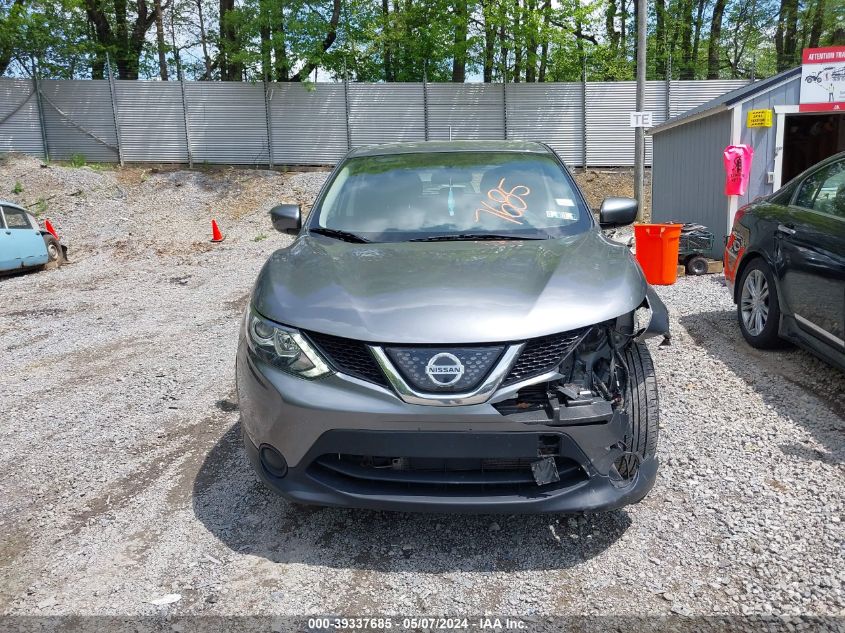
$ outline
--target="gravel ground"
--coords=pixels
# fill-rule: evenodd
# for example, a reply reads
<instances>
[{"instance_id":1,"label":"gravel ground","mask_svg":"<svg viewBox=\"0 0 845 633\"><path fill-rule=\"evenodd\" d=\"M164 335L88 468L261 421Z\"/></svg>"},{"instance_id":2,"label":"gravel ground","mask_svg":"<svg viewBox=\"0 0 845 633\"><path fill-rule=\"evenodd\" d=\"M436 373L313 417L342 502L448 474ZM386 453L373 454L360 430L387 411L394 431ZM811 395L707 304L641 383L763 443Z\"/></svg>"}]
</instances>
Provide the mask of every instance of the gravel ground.
<instances>
[{"instance_id":1,"label":"gravel ground","mask_svg":"<svg viewBox=\"0 0 845 633\"><path fill-rule=\"evenodd\" d=\"M226 170L208 172L39 168L37 160L17 158L0 167L0 192L21 181L23 202L36 202L38 190L54 192L46 212L71 246L71 264L58 270L0 279L0 579L0 613L17 615L366 614L655 615L752 614L845 616L844 375L796 349L764 354L750 349L740 338L722 276L683 279L659 291L672 312L673 344L653 349L662 397L661 468L655 490L640 504L617 512L580 516L435 516L295 507L268 492L251 473L239 437L233 370L238 324L253 280L266 257L291 239L272 231L265 213L276 201L310 203L325 174ZM209 245L209 218L219 221L227 241ZM169 593L181 596L169 606L150 603Z\"/></svg>"}]
</instances>

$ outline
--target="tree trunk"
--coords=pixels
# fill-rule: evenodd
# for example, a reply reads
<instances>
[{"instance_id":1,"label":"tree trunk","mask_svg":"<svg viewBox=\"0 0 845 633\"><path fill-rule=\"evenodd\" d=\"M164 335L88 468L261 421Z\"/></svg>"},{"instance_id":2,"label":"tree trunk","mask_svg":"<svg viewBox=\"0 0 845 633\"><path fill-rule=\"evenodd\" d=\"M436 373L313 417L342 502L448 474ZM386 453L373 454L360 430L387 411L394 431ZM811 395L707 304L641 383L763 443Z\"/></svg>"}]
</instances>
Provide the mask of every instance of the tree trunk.
<instances>
[{"instance_id":1,"label":"tree trunk","mask_svg":"<svg viewBox=\"0 0 845 633\"><path fill-rule=\"evenodd\" d=\"M271 28L276 81L281 82L288 81L290 73L290 65L287 54L286 42L285 5L284 1L278 1L278 10L273 12L273 20Z\"/></svg>"},{"instance_id":2,"label":"tree trunk","mask_svg":"<svg viewBox=\"0 0 845 633\"><path fill-rule=\"evenodd\" d=\"M482 0L482 11L484 22L484 45L483 68L483 81L486 83L491 83L493 79L493 71L495 60L495 45L496 35L495 24L493 20L493 9L491 6L491 0Z\"/></svg>"},{"instance_id":3,"label":"tree trunk","mask_svg":"<svg viewBox=\"0 0 845 633\"><path fill-rule=\"evenodd\" d=\"M525 0L525 8L523 21L525 25L526 33L526 74L525 78L526 82L533 83L536 81L537 53L537 26L535 12L536 14L536 0Z\"/></svg>"},{"instance_id":4,"label":"tree trunk","mask_svg":"<svg viewBox=\"0 0 845 633\"><path fill-rule=\"evenodd\" d=\"M14 41L9 41L4 39L3 44L0 48L0 76L6 71L12 60L15 50ZM21 13L23 6L23 0L15 0L12 6L9 10L8 17L0 21L0 26L6 27L5 22L15 16Z\"/></svg>"},{"instance_id":5,"label":"tree trunk","mask_svg":"<svg viewBox=\"0 0 845 633\"><path fill-rule=\"evenodd\" d=\"M455 0L453 7L455 24L454 27L454 43L452 77L452 82L463 83L465 80L467 53L468 13L468 7L467 0Z\"/></svg>"},{"instance_id":6,"label":"tree trunk","mask_svg":"<svg viewBox=\"0 0 845 633\"><path fill-rule=\"evenodd\" d=\"M657 79L667 79L666 74L667 69L666 58L666 11L665 0L655 0L656 25L655 40L655 70Z\"/></svg>"},{"instance_id":7,"label":"tree trunk","mask_svg":"<svg viewBox=\"0 0 845 633\"><path fill-rule=\"evenodd\" d=\"M382 26L383 50L382 48L383 59L384 77L386 82L391 82L395 81L395 77L393 73L392 64L392 48L390 40L392 31L391 26L389 0L382 0L381 4L382 14Z\"/></svg>"},{"instance_id":8,"label":"tree trunk","mask_svg":"<svg viewBox=\"0 0 845 633\"><path fill-rule=\"evenodd\" d=\"M607 0L605 11L605 21L606 33L612 56L615 57L618 52L619 44L619 33L616 29L615 22L617 9L615 0Z\"/></svg>"},{"instance_id":9,"label":"tree trunk","mask_svg":"<svg viewBox=\"0 0 845 633\"><path fill-rule=\"evenodd\" d=\"M109 23L109 18L99 0L85 0L85 8L88 19L94 28L94 33L101 50L114 50L115 57L114 62L117 68L119 79L138 79L140 57L145 41L146 34L155 22L156 11L150 12L146 0L136 0L137 17L130 30L127 13L127 0L114 0L114 27ZM102 53L98 53L92 68L92 76L103 77Z\"/></svg>"},{"instance_id":10,"label":"tree trunk","mask_svg":"<svg viewBox=\"0 0 845 633\"><path fill-rule=\"evenodd\" d=\"M520 0L515 0L514 4L513 27L514 66L511 80L515 83L519 83L522 71L523 47L523 42L521 20L521 5Z\"/></svg>"},{"instance_id":11,"label":"tree trunk","mask_svg":"<svg viewBox=\"0 0 845 633\"><path fill-rule=\"evenodd\" d=\"M259 21L259 33L262 80L266 82L271 80L273 74L271 48L272 50L271 33L271 11L270 0L259 0L259 13L258 17Z\"/></svg>"},{"instance_id":12,"label":"tree trunk","mask_svg":"<svg viewBox=\"0 0 845 633\"><path fill-rule=\"evenodd\" d=\"M499 26L500 58L500 70L503 83L508 81L508 62L509 52L508 41L505 25L505 20L501 19Z\"/></svg>"},{"instance_id":13,"label":"tree trunk","mask_svg":"<svg viewBox=\"0 0 845 633\"><path fill-rule=\"evenodd\" d=\"M210 80L212 71L212 62L208 50L208 38L205 26L203 12L202 8L204 0L196 0L201 41L201 46L203 54L203 58L205 69L205 73L202 79Z\"/></svg>"},{"instance_id":14,"label":"tree trunk","mask_svg":"<svg viewBox=\"0 0 845 633\"><path fill-rule=\"evenodd\" d=\"M816 0L816 5L813 17L808 46L810 48L818 48L824 24L825 0Z\"/></svg>"},{"instance_id":15,"label":"tree trunk","mask_svg":"<svg viewBox=\"0 0 845 633\"><path fill-rule=\"evenodd\" d=\"M337 36L337 28L339 21L341 9L341 0L333 0L333 7L328 29L327 33L320 45L317 55L317 59L312 58L307 60L304 66L289 80L297 82L307 78L319 65L319 57L329 49L335 41Z\"/></svg>"},{"instance_id":16,"label":"tree trunk","mask_svg":"<svg viewBox=\"0 0 845 633\"><path fill-rule=\"evenodd\" d=\"M694 27L694 33L692 51L692 57L691 61L693 78L697 75L698 63L699 59L700 39L703 21L704 6L706 0L698 0L697 12Z\"/></svg>"},{"instance_id":17,"label":"tree trunk","mask_svg":"<svg viewBox=\"0 0 845 633\"><path fill-rule=\"evenodd\" d=\"M789 69L796 64L798 4L798 0L781 0L775 37L775 43L777 58L777 70L781 71Z\"/></svg>"},{"instance_id":18,"label":"tree trunk","mask_svg":"<svg viewBox=\"0 0 845 633\"><path fill-rule=\"evenodd\" d=\"M620 0L619 5L620 24L619 41L623 60L627 54L627 21L628 17L627 8L627 0Z\"/></svg>"},{"instance_id":19,"label":"tree trunk","mask_svg":"<svg viewBox=\"0 0 845 633\"><path fill-rule=\"evenodd\" d=\"M158 57L160 78L164 81L168 81L168 72L166 58L166 51L165 38L162 15L162 7L161 0L154 0L155 18Z\"/></svg>"},{"instance_id":20,"label":"tree trunk","mask_svg":"<svg viewBox=\"0 0 845 633\"><path fill-rule=\"evenodd\" d=\"M541 8L543 19L543 27L540 60L540 66L538 76L538 82L545 82L548 63L549 41L549 28L551 8L551 0L545 0Z\"/></svg>"},{"instance_id":21,"label":"tree trunk","mask_svg":"<svg viewBox=\"0 0 845 633\"><path fill-rule=\"evenodd\" d=\"M710 34L710 38L708 46L708 54L707 79L719 79L720 62L719 58L720 50L720 42L723 17L727 0L716 0L711 19Z\"/></svg>"},{"instance_id":22,"label":"tree trunk","mask_svg":"<svg viewBox=\"0 0 845 633\"><path fill-rule=\"evenodd\" d=\"M681 46L681 52L680 79L687 80L694 78L694 69L692 55L693 9L693 0L683 0L681 4L681 14L680 18L681 22L680 28Z\"/></svg>"},{"instance_id":23,"label":"tree trunk","mask_svg":"<svg viewBox=\"0 0 845 633\"><path fill-rule=\"evenodd\" d=\"M232 12L234 11L234 0L219 0L219 32L218 55L218 66L220 70L220 79L224 81L229 81L233 80L233 64L230 63L230 56L236 45Z\"/></svg>"}]
</instances>

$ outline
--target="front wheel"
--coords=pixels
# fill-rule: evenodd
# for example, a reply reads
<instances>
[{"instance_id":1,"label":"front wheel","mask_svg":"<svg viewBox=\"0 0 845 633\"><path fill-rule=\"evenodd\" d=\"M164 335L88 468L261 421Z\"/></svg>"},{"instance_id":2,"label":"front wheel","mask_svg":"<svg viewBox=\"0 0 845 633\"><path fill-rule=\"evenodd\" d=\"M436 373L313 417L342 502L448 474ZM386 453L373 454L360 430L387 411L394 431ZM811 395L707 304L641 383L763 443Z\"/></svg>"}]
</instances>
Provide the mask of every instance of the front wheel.
<instances>
[{"instance_id":1,"label":"front wheel","mask_svg":"<svg viewBox=\"0 0 845 633\"><path fill-rule=\"evenodd\" d=\"M64 252L61 245L56 238L51 235L45 235L44 240L48 256L48 260L44 267L45 269L49 270L57 268L65 261Z\"/></svg>"},{"instance_id":2,"label":"front wheel","mask_svg":"<svg viewBox=\"0 0 845 633\"><path fill-rule=\"evenodd\" d=\"M624 454L615 464L618 474L626 481L635 475L640 463L656 454L658 438L659 420L659 403L657 381L650 351L644 343L634 343L625 351L625 361L628 373L628 381L625 393L625 410L629 418L630 428L624 439Z\"/></svg>"},{"instance_id":3,"label":"front wheel","mask_svg":"<svg viewBox=\"0 0 845 633\"><path fill-rule=\"evenodd\" d=\"M761 259L756 259L744 270L739 283L740 295L737 307L739 325L743 336L749 344L756 348L769 349L783 345L778 334L780 315L777 290L773 276L767 264Z\"/></svg>"}]
</instances>

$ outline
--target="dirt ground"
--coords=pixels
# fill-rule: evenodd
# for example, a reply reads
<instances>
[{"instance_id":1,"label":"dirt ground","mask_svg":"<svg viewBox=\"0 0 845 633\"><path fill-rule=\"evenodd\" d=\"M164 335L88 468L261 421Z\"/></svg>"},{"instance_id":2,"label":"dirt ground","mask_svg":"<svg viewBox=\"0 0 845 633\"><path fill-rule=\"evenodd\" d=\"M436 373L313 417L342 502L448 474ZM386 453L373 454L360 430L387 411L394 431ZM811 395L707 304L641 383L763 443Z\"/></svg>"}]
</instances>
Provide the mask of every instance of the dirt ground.
<instances>
[{"instance_id":1,"label":"dirt ground","mask_svg":"<svg viewBox=\"0 0 845 633\"><path fill-rule=\"evenodd\" d=\"M622 168L615 169L601 169L575 170L574 176L579 186L584 193L590 206L595 210L599 208L603 199L610 196L634 197L634 174L632 169ZM651 169L646 169L644 177L644 221L648 221L651 216Z\"/></svg>"},{"instance_id":2,"label":"dirt ground","mask_svg":"<svg viewBox=\"0 0 845 633\"><path fill-rule=\"evenodd\" d=\"M611 513L577 516L457 516L398 514L293 506L258 483L242 450L233 364L239 325L255 276L269 255L292 239L272 231L266 212L279 201L310 204L326 174L229 169L72 169L18 156L0 165L0 194L21 201L51 219L70 247L71 263L58 270L0 278L0 614L177 618L188 615L371 615L508 614L550 624L550 616L571 615L827 617L830 631L845 617L845 541L843 527L845 376L795 348L767 354L750 350L738 334L733 307L720 276L686 278L659 291L671 310L672 346L651 345L661 390L660 473L655 489L641 504ZM620 194L623 177L596 174L587 195ZM217 218L226 238L222 244L209 244L211 218Z\"/></svg>"}]
</instances>

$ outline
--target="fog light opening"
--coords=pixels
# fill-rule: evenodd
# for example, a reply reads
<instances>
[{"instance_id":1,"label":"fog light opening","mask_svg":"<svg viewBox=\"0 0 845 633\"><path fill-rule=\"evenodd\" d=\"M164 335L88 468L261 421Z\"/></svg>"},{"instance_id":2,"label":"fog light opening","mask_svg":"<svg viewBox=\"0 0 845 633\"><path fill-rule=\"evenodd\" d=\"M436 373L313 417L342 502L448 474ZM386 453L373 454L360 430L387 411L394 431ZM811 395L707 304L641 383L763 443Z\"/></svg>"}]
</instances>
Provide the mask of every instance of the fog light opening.
<instances>
[{"instance_id":1,"label":"fog light opening","mask_svg":"<svg viewBox=\"0 0 845 633\"><path fill-rule=\"evenodd\" d=\"M285 459L276 449L269 445L262 445L259 452L262 465L267 473L274 477L281 478L285 476L288 468Z\"/></svg>"},{"instance_id":2,"label":"fog light opening","mask_svg":"<svg viewBox=\"0 0 845 633\"><path fill-rule=\"evenodd\" d=\"M608 474L612 485L617 488L622 488L627 486L633 482L638 472L642 460L638 454L630 451L625 451L612 466Z\"/></svg>"}]
</instances>

